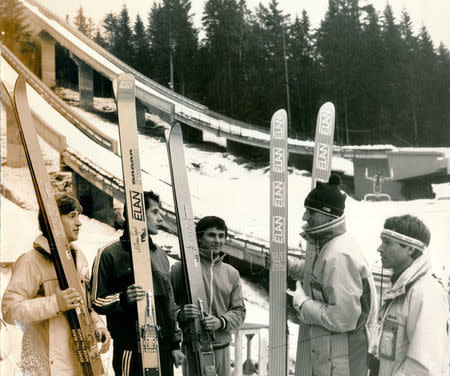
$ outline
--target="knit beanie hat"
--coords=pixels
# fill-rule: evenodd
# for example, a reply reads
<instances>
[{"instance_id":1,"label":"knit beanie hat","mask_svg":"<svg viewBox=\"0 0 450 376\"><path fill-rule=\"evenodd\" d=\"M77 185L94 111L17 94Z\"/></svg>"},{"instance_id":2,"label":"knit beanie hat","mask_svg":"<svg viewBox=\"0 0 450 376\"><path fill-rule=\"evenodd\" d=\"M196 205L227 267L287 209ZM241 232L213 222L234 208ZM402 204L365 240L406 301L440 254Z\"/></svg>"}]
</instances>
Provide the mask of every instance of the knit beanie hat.
<instances>
[{"instance_id":1,"label":"knit beanie hat","mask_svg":"<svg viewBox=\"0 0 450 376\"><path fill-rule=\"evenodd\" d=\"M339 176L334 174L330 176L328 183L317 182L316 186L308 195L305 200L304 205L307 208L315 210L331 216L338 217L342 216L344 212L345 206L346 194L341 192L339 188L341 181Z\"/></svg>"}]
</instances>

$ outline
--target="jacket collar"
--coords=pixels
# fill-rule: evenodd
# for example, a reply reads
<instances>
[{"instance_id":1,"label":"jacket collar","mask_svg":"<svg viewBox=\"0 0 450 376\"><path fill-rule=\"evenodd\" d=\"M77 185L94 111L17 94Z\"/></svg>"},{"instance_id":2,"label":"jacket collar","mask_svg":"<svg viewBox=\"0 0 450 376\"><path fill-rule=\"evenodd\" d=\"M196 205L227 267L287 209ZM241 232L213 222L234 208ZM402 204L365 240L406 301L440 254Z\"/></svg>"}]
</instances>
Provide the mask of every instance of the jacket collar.
<instances>
[{"instance_id":1,"label":"jacket collar","mask_svg":"<svg viewBox=\"0 0 450 376\"><path fill-rule=\"evenodd\" d=\"M206 255L202 253L199 250L199 252L201 259L208 263L215 264L219 262L223 261L226 255L225 253L221 253L217 256L215 257L214 258L212 253L211 252L211 256Z\"/></svg>"},{"instance_id":2,"label":"jacket collar","mask_svg":"<svg viewBox=\"0 0 450 376\"><path fill-rule=\"evenodd\" d=\"M383 300L390 300L402 295L406 293L408 290L417 280L430 271L430 265L427 258L423 255L418 258L406 269L403 272L391 288L385 291L383 298Z\"/></svg>"},{"instance_id":3,"label":"jacket collar","mask_svg":"<svg viewBox=\"0 0 450 376\"><path fill-rule=\"evenodd\" d=\"M318 243L320 247L326 243L330 240L346 232L345 217L341 216L331 221L319 226L312 228L303 228L304 231L300 234L304 239L310 242L314 242Z\"/></svg>"},{"instance_id":4,"label":"jacket collar","mask_svg":"<svg viewBox=\"0 0 450 376\"><path fill-rule=\"evenodd\" d=\"M33 244L33 248L40 252L41 253L50 257L52 256L49 244L47 238L41 234L34 240ZM78 247L71 243L70 242L69 246L72 252L77 253L78 253L79 249Z\"/></svg>"}]
</instances>

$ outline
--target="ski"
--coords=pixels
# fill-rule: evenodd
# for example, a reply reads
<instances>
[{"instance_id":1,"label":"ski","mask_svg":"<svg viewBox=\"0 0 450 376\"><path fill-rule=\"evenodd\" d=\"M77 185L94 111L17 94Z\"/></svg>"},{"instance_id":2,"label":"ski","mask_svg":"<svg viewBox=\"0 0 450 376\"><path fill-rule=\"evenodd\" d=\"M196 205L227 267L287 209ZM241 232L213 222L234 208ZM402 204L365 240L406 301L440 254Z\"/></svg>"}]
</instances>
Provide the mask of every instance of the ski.
<instances>
[{"instance_id":1,"label":"ski","mask_svg":"<svg viewBox=\"0 0 450 376\"><path fill-rule=\"evenodd\" d=\"M334 106L331 102L327 102L320 107L316 124L315 142L313 160L311 189L315 188L316 182L320 181L324 182L328 181L331 171L334 132L335 118L335 110ZM295 376L312 376L312 371L310 341L310 325L300 323L297 346L297 350L295 370ZM313 244L308 243L306 251L303 283L303 287L308 295L311 296L311 289L310 285L315 249Z\"/></svg>"},{"instance_id":2,"label":"ski","mask_svg":"<svg viewBox=\"0 0 450 376\"><path fill-rule=\"evenodd\" d=\"M15 85L13 107L32 180L39 206L43 213L49 236L48 241L53 258L60 288L65 289L72 287L84 298L79 308L64 312L71 327L71 332L78 358L81 364L84 376L106 375L99 352L94 328L90 316L85 294L83 292L81 284L64 230L59 213L50 179L46 169L28 101L26 87L26 81L24 76L19 76ZM5 91L12 100L5 86Z\"/></svg>"},{"instance_id":3,"label":"ski","mask_svg":"<svg viewBox=\"0 0 450 376\"><path fill-rule=\"evenodd\" d=\"M207 303L205 289L203 282L199 251L196 236L194 219L188 182L186 171L183 147L183 138L180 125L176 124L171 130L167 140L167 146L172 184L181 256L188 298L189 303L198 304L200 312ZM216 376L214 353L212 346L213 339L212 333L204 329L200 322L200 318L197 318L191 322L190 331L193 349L196 354L197 370L200 370L202 376Z\"/></svg>"},{"instance_id":4,"label":"ski","mask_svg":"<svg viewBox=\"0 0 450 376\"><path fill-rule=\"evenodd\" d=\"M137 336L138 346L142 360L143 376L160 376L160 366L158 340L158 329L154 302L152 273L145 207L140 163L135 98L135 83L134 76L130 74L120 74L116 83L116 89L119 131L125 199L126 204L134 275L134 282L147 292L146 298L137 302L138 321L137 326Z\"/></svg>"},{"instance_id":5,"label":"ski","mask_svg":"<svg viewBox=\"0 0 450 376\"><path fill-rule=\"evenodd\" d=\"M287 233L288 211L287 201L288 195L288 173L287 168L288 160L287 125L287 115L285 110L278 110L272 117L270 131L270 259L269 284L269 375L287 375L287 315L286 298L287 276Z\"/></svg>"}]
</instances>

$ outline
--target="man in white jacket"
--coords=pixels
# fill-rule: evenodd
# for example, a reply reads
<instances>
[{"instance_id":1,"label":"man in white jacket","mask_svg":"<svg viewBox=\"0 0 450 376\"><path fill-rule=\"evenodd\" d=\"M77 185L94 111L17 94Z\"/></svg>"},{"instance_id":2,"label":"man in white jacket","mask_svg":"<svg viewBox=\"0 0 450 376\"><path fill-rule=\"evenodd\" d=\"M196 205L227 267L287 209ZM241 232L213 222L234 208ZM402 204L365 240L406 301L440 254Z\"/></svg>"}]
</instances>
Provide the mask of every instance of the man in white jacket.
<instances>
[{"instance_id":1,"label":"man in white jacket","mask_svg":"<svg viewBox=\"0 0 450 376\"><path fill-rule=\"evenodd\" d=\"M2 299L2 313L6 322L20 326L24 332L22 342L22 356L20 367L25 375L42 376L79 376L83 374L80 363L76 354L69 324L64 312L78 307L82 298L74 288L60 290L54 265L48 243L48 235L42 212L38 216L42 234L34 241L33 249L20 256L14 265L11 278ZM57 198L57 203L66 237L69 243L77 240L81 223L79 218L82 208L78 201L70 195L62 195ZM89 269L87 261L82 252L71 244L71 250L79 275L83 287L89 283ZM99 315L92 311L90 315L99 339L103 341L101 352L107 352L110 341L110 335Z\"/></svg>"},{"instance_id":2,"label":"man in white jacket","mask_svg":"<svg viewBox=\"0 0 450 376\"><path fill-rule=\"evenodd\" d=\"M400 376L404 375L425 376L449 376L449 332L450 328L448 298L444 288L440 283L431 273L426 249L430 241L430 232L423 222L417 218L409 215L396 217L387 218L381 233L381 244L378 249L381 256L383 268L393 269L392 287L385 292L383 298L383 304L378 316L378 331L373 352L379 360L379 376Z\"/></svg>"},{"instance_id":3,"label":"man in white jacket","mask_svg":"<svg viewBox=\"0 0 450 376\"><path fill-rule=\"evenodd\" d=\"M310 326L309 336L313 376L366 376L368 372L369 333L367 329L374 320L376 308L376 294L372 275L360 248L346 231L344 212L346 195L340 191L339 186L341 182L339 176L332 175L328 183L318 183L305 199L305 213L302 220L306 221L302 234L316 249L310 285L312 293L309 297L299 282L293 299L293 303L298 312L299 321ZM290 259L288 265L289 276L298 282L303 280L304 261L296 262Z\"/></svg>"}]
</instances>

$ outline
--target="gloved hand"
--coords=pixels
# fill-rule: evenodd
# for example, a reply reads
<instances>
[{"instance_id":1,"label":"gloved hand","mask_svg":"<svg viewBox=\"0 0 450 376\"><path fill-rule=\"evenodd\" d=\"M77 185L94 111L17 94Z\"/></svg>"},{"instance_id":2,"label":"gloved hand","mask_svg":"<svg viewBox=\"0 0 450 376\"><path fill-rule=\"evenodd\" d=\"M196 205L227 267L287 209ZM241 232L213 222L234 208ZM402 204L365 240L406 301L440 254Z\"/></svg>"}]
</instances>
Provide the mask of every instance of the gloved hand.
<instances>
[{"instance_id":1,"label":"gloved hand","mask_svg":"<svg viewBox=\"0 0 450 376\"><path fill-rule=\"evenodd\" d=\"M296 286L296 290L293 297L293 304L294 308L298 311L300 311L302 304L306 301L312 299L306 293L303 288L300 281L297 281Z\"/></svg>"}]
</instances>

